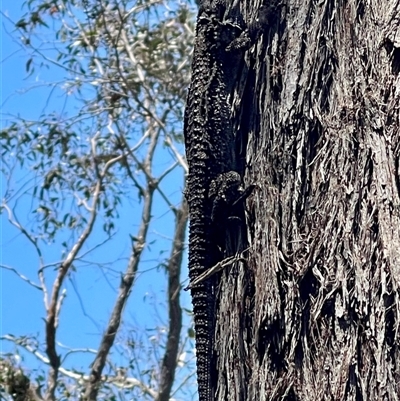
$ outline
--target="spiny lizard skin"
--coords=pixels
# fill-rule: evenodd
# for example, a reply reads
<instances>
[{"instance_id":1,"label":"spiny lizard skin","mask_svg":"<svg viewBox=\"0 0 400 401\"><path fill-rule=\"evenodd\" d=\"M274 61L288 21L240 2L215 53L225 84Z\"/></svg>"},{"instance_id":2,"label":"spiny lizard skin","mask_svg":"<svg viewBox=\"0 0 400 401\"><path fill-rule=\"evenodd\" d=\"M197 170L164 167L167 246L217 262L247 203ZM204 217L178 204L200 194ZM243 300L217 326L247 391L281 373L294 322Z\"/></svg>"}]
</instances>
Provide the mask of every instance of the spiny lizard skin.
<instances>
[{"instance_id":1,"label":"spiny lizard skin","mask_svg":"<svg viewBox=\"0 0 400 401\"><path fill-rule=\"evenodd\" d=\"M189 248L189 276L191 281L218 262L220 258L220 251L214 240L216 234L213 225L214 214L225 197L220 193L224 186L224 176L234 179L226 184L228 191L239 187L240 175L233 171L233 133L230 109L228 101L233 84L236 78L238 61L247 46L247 38L241 35L243 31L235 24L223 21L226 6L224 0L202 1L198 14L192 66L192 79L188 94L185 112L184 129L186 155L189 167L187 182L187 197L190 215ZM213 355L215 292L216 284L214 276L193 286L191 290L196 338L197 373L199 401L213 401L215 384L212 379L212 361Z\"/></svg>"}]
</instances>

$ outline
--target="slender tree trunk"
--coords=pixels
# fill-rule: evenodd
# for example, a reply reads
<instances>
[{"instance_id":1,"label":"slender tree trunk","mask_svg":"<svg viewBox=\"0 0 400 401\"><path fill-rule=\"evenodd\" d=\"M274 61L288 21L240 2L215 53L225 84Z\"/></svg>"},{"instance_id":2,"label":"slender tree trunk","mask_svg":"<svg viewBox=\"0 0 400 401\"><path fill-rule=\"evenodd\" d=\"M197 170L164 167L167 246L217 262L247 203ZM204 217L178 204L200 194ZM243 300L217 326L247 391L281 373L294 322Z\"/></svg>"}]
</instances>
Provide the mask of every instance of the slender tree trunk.
<instances>
[{"instance_id":1,"label":"slender tree trunk","mask_svg":"<svg viewBox=\"0 0 400 401\"><path fill-rule=\"evenodd\" d=\"M224 270L220 285L215 347L217 355L218 400L311 400L400 400L400 361L399 338L400 308L400 172L399 168L400 146L399 136L400 112L400 1L364 0L283 0L258 43L247 55L246 65L232 102L237 130L237 156L245 173L247 185L257 185L247 201L247 221L249 244L248 261ZM242 0L245 19L251 21L262 1Z\"/></svg>"}]
</instances>

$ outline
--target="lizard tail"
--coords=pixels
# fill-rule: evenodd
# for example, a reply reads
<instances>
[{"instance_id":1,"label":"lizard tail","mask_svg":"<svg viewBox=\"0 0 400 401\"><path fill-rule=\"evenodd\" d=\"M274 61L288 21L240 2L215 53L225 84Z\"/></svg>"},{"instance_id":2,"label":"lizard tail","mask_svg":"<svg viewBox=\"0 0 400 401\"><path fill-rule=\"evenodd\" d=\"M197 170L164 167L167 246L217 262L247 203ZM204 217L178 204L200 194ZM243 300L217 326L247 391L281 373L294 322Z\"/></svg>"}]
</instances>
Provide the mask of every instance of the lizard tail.
<instances>
[{"instance_id":1,"label":"lizard tail","mask_svg":"<svg viewBox=\"0 0 400 401\"><path fill-rule=\"evenodd\" d=\"M199 401L214 401L214 387L212 375L213 335L214 308L213 301L211 296L212 290L209 280L206 281L198 284L191 291L192 295L194 320L196 335L197 378L198 384Z\"/></svg>"}]
</instances>

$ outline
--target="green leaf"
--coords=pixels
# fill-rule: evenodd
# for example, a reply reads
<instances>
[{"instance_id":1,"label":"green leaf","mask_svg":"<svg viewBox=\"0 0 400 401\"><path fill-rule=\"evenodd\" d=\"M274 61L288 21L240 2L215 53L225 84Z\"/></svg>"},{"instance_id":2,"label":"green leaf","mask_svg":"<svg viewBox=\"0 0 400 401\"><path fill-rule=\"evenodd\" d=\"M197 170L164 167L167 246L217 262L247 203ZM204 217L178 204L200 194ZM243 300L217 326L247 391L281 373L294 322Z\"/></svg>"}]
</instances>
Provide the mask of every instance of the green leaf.
<instances>
[{"instance_id":1,"label":"green leaf","mask_svg":"<svg viewBox=\"0 0 400 401\"><path fill-rule=\"evenodd\" d=\"M15 23L16 28L22 29L22 30L26 31L26 26L28 25L24 19L19 20L16 24Z\"/></svg>"}]
</instances>

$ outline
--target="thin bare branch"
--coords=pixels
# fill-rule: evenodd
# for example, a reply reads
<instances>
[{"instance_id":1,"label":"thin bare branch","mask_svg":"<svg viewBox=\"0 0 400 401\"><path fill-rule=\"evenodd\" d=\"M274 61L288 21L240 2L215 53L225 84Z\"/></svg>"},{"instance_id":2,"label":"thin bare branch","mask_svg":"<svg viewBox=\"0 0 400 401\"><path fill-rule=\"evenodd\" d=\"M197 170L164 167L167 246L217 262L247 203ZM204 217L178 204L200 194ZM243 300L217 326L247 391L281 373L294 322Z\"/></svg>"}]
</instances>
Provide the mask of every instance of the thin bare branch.
<instances>
[{"instance_id":1,"label":"thin bare branch","mask_svg":"<svg viewBox=\"0 0 400 401\"><path fill-rule=\"evenodd\" d=\"M188 172L188 166L186 160L183 156L183 155L179 153L179 152L176 148L170 136L168 134L165 138L165 141L173 153L177 161L181 166L185 172L186 175Z\"/></svg>"},{"instance_id":2,"label":"thin bare branch","mask_svg":"<svg viewBox=\"0 0 400 401\"><path fill-rule=\"evenodd\" d=\"M37 243L36 239L31 236L28 232L19 222L17 218L13 212L8 205L4 201L1 206L3 208L7 211L8 217L8 221L22 233L33 245L41 261L42 261L42 253Z\"/></svg>"},{"instance_id":3,"label":"thin bare branch","mask_svg":"<svg viewBox=\"0 0 400 401\"><path fill-rule=\"evenodd\" d=\"M246 262L246 260L242 255L244 254L242 253L239 255L235 255L224 259L213 266L200 275L184 289L186 291L191 289L196 285L202 282L217 273L221 271L225 268L237 262Z\"/></svg>"},{"instance_id":4,"label":"thin bare branch","mask_svg":"<svg viewBox=\"0 0 400 401\"><path fill-rule=\"evenodd\" d=\"M12 267L2 264L1 263L0 268L7 270L12 271L24 281L31 285L33 287L37 289L42 290L42 288L40 285L36 284L16 269Z\"/></svg>"}]
</instances>

